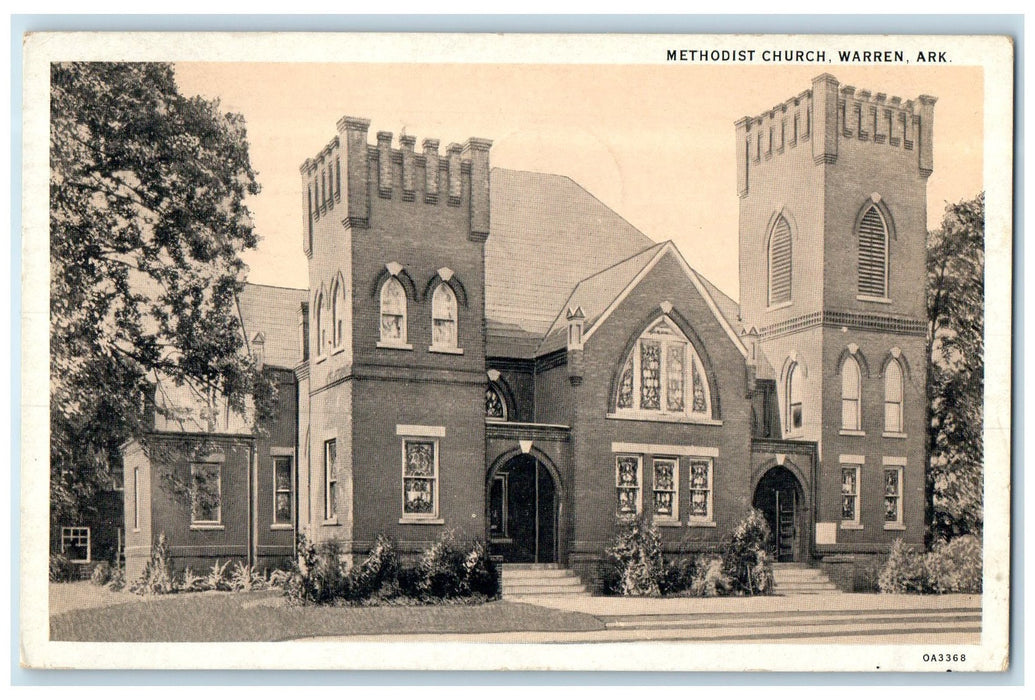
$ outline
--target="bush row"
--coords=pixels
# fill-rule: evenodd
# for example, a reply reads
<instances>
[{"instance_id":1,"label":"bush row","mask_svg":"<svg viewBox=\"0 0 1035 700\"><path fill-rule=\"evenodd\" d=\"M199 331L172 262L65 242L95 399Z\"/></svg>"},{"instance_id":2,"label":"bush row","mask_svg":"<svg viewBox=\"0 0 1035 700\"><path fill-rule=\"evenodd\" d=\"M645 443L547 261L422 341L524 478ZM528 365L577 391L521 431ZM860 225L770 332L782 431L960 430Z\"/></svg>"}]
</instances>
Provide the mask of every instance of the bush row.
<instances>
[{"instance_id":1,"label":"bush row","mask_svg":"<svg viewBox=\"0 0 1035 700\"><path fill-rule=\"evenodd\" d=\"M656 526L642 517L621 525L608 550L604 573L604 592L610 595L639 596L655 596L676 595L702 597L733 595L767 595L773 592L773 575L771 558L766 548L770 535L769 527L760 511L752 510L723 541L721 555L698 554L686 556L674 561L667 561L663 555L661 539Z\"/></svg>"},{"instance_id":2,"label":"bush row","mask_svg":"<svg viewBox=\"0 0 1035 700\"><path fill-rule=\"evenodd\" d=\"M499 571L489 558L481 541L462 542L453 531L446 531L433 545L423 552L416 564L406 565L401 563L392 540L380 535L365 560L351 567L343 560L339 543L333 541L325 543L319 548L301 532L298 537L298 557L284 584L285 595L300 604L373 604L390 601L424 603L461 599L492 599L499 594Z\"/></svg>"},{"instance_id":3,"label":"bush row","mask_svg":"<svg viewBox=\"0 0 1035 700\"><path fill-rule=\"evenodd\" d=\"M940 543L927 553L910 548L900 539L894 542L885 563L878 576L879 591L886 593L980 593L982 589L982 546L980 538L973 535L965 535L946 542Z\"/></svg>"}]
</instances>

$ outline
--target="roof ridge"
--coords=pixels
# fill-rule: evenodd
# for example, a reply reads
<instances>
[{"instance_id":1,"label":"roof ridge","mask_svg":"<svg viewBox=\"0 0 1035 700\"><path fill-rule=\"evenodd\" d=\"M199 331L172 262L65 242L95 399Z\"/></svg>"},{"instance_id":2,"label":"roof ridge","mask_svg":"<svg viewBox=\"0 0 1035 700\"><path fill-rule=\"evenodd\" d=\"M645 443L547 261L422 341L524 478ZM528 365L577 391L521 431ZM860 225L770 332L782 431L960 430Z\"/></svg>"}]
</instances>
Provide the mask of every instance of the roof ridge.
<instances>
[{"instance_id":1,"label":"roof ridge","mask_svg":"<svg viewBox=\"0 0 1035 700\"><path fill-rule=\"evenodd\" d=\"M247 286L258 287L263 287L273 289L278 289L288 291L300 291L309 292L309 287L289 287L246 281L243 283Z\"/></svg>"},{"instance_id":2,"label":"roof ridge","mask_svg":"<svg viewBox=\"0 0 1035 700\"><path fill-rule=\"evenodd\" d=\"M610 265L578 281L572 291L572 293L582 284L633 259L649 251L664 245L671 241L665 241L658 243L654 243L629 256Z\"/></svg>"}]
</instances>

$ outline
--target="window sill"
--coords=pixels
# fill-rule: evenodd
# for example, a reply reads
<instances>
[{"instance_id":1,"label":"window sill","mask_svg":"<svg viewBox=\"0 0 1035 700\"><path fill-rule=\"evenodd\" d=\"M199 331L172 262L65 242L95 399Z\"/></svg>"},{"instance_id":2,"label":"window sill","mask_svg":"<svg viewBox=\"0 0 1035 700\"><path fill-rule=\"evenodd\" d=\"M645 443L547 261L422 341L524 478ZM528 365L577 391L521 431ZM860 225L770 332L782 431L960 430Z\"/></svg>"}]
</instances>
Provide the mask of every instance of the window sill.
<instances>
[{"instance_id":1,"label":"window sill","mask_svg":"<svg viewBox=\"0 0 1035 700\"><path fill-rule=\"evenodd\" d=\"M766 310L768 312L770 312L789 307L793 305L793 300L790 301L782 302L774 305L768 306Z\"/></svg>"},{"instance_id":2,"label":"window sill","mask_svg":"<svg viewBox=\"0 0 1035 700\"><path fill-rule=\"evenodd\" d=\"M415 525L442 525L446 523L442 518L408 518L404 517L399 519L398 524Z\"/></svg>"},{"instance_id":3,"label":"window sill","mask_svg":"<svg viewBox=\"0 0 1035 700\"><path fill-rule=\"evenodd\" d=\"M134 533L138 533L142 530L139 528L133 528L132 531Z\"/></svg>"},{"instance_id":4,"label":"window sill","mask_svg":"<svg viewBox=\"0 0 1035 700\"><path fill-rule=\"evenodd\" d=\"M905 531L906 528L904 524L898 523L884 523L883 529L887 531Z\"/></svg>"},{"instance_id":5,"label":"window sill","mask_svg":"<svg viewBox=\"0 0 1035 700\"><path fill-rule=\"evenodd\" d=\"M406 343L394 343L382 341L378 341L375 346L378 348L385 349L408 350L413 350L413 345Z\"/></svg>"},{"instance_id":6,"label":"window sill","mask_svg":"<svg viewBox=\"0 0 1035 700\"><path fill-rule=\"evenodd\" d=\"M847 530L864 530L863 525L859 523L845 522L840 522L840 529Z\"/></svg>"},{"instance_id":7,"label":"window sill","mask_svg":"<svg viewBox=\"0 0 1035 700\"><path fill-rule=\"evenodd\" d=\"M506 537L491 537L490 542L494 544L512 544L513 542L512 538Z\"/></svg>"},{"instance_id":8,"label":"window sill","mask_svg":"<svg viewBox=\"0 0 1035 700\"><path fill-rule=\"evenodd\" d=\"M215 523L209 524L193 523L189 526L191 531L220 531L225 530L225 525Z\"/></svg>"},{"instance_id":9,"label":"window sill","mask_svg":"<svg viewBox=\"0 0 1035 700\"><path fill-rule=\"evenodd\" d=\"M324 519L321 524L324 526L339 526L340 524L336 517L332 518Z\"/></svg>"},{"instance_id":10,"label":"window sill","mask_svg":"<svg viewBox=\"0 0 1035 700\"><path fill-rule=\"evenodd\" d=\"M346 346L343 345L336 347L332 350L331 356L340 354L345 351L345 347Z\"/></svg>"},{"instance_id":11,"label":"window sill","mask_svg":"<svg viewBox=\"0 0 1035 700\"><path fill-rule=\"evenodd\" d=\"M270 531L289 531L294 529L294 526L290 524L278 523L274 523L270 525Z\"/></svg>"},{"instance_id":12,"label":"window sill","mask_svg":"<svg viewBox=\"0 0 1035 700\"><path fill-rule=\"evenodd\" d=\"M892 300L887 297L881 297L866 295L857 295L856 299L859 301L874 303L885 304L891 304Z\"/></svg>"},{"instance_id":13,"label":"window sill","mask_svg":"<svg viewBox=\"0 0 1035 700\"><path fill-rule=\"evenodd\" d=\"M842 429L839 431L839 435L844 436L858 436L862 437L866 435L865 431L857 430Z\"/></svg>"},{"instance_id":14,"label":"window sill","mask_svg":"<svg viewBox=\"0 0 1035 700\"><path fill-rule=\"evenodd\" d=\"M435 346L433 345L428 348L428 352L445 354L462 355L464 354L463 348L443 346Z\"/></svg>"},{"instance_id":15,"label":"window sill","mask_svg":"<svg viewBox=\"0 0 1035 700\"><path fill-rule=\"evenodd\" d=\"M654 524L659 527L677 528L682 527L682 523L677 520L654 520Z\"/></svg>"},{"instance_id":16,"label":"window sill","mask_svg":"<svg viewBox=\"0 0 1035 700\"><path fill-rule=\"evenodd\" d=\"M885 438L898 439L907 439L908 437L907 433L894 432L883 432L881 436Z\"/></svg>"},{"instance_id":17,"label":"window sill","mask_svg":"<svg viewBox=\"0 0 1035 700\"><path fill-rule=\"evenodd\" d=\"M606 419L636 421L678 423L695 425L716 426L723 426L722 420L718 420L707 418L696 418L683 415L676 415L656 414L648 412L636 411L630 411L619 413L610 413L606 414Z\"/></svg>"},{"instance_id":18,"label":"window sill","mask_svg":"<svg viewBox=\"0 0 1035 700\"><path fill-rule=\"evenodd\" d=\"M314 360L314 364L318 364L323 362L327 360L327 355L317 355Z\"/></svg>"},{"instance_id":19,"label":"window sill","mask_svg":"<svg viewBox=\"0 0 1035 700\"><path fill-rule=\"evenodd\" d=\"M712 520L690 520L687 525L689 527L693 527L716 528L718 525Z\"/></svg>"}]
</instances>

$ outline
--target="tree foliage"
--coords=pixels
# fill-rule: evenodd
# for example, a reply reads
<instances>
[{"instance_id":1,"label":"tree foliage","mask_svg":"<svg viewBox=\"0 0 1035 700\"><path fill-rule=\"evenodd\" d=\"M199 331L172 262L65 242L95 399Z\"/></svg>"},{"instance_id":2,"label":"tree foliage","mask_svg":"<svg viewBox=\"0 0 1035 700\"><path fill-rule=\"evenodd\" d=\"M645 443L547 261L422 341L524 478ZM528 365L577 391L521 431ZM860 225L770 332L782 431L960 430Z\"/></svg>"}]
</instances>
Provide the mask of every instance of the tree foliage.
<instances>
[{"instance_id":1,"label":"tree foliage","mask_svg":"<svg viewBox=\"0 0 1035 700\"><path fill-rule=\"evenodd\" d=\"M971 200L948 205L940 228L929 233L927 242L928 380L927 392L930 408L928 443L930 462L926 480L927 514L929 544L967 533L980 534L983 521L983 441L982 436L984 383L984 193Z\"/></svg>"},{"instance_id":2,"label":"tree foliage","mask_svg":"<svg viewBox=\"0 0 1035 700\"><path fill-rule=\"evenodd\" d=\"M244 120L240 115L221 113L219 102L179 94L172 65L162 63L64 63L51 66L50 296L51 368L51 523L78 516L94 490L109 479L123 441L145 432L156 386L166 383L191 387L200 396L224 395L231 408L242 411L249 396L270 397L272 389L247 353L236 300L246 274L240 253L257 245L245 199L259 190L250 162Z\"/></svg>"}]
</instances>

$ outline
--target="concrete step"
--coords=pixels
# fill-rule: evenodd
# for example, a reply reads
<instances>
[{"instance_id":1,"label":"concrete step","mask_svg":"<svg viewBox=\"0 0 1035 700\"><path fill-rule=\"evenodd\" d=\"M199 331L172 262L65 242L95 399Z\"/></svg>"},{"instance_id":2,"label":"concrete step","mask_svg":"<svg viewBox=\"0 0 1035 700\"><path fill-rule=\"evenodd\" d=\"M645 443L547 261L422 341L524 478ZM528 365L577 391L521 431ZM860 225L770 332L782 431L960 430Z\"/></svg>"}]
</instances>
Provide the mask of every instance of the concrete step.
<instances>
[{"instance_id":1,"label":"concrete step","mask_svg":"<svg viewBox=\"0 0 1035 700\"><path fill-rule=\"evenodd\" d=\"M503 585L503 596L524 595L546 595L569 594L585 594L586 588L583 584L579 583L564 585Z\"/></svg>"},{"instance_id":2,"label":"concrete step","mask_svg":"<svg viewBox=\"0 0 1035 700\"><path fill-rule=\"evenodd\" d=\"M512 570L504 569L501 571L503 580L527 581L528 580L544 580L572 576L571 572L563 569L528 569Z\"/></svg>"},{"instance_id":3,"label":"concrete step","mask_svg":"<svg viewBox=\"0 0 1035 700\"><path fill-rule=\"evenodd\" d=\"M801 595L818 594L835 592L839 590L836 585L832 583L826 573L819 569L810 567L800 563L776 563L774 567L774 588L776 593L782 595Z\"/></svg>"},{"instance_id":4,"label":"concrete step","mask_svg":"<svg viewBox=\"0 0 1035 700\"><path fill-rule=\"evenodd\" d=\"M560 570L561 568L559 564L555 563L506 563L501 565L501 569L505 572L510 571L540 570Z\"/></svg>"},{"instance_id":5,"label":"concrete step","mask_svg":"<svg viewBox=\"0 0 1035 700\"><path fill-rule=\"evenodd\" d=\"M541 596L583 596L588 595L586 587L578 576L556 564L503 564L501 571L501 587L503 596L508 599L529 599Z\"/></svg>"}]
</instances>

